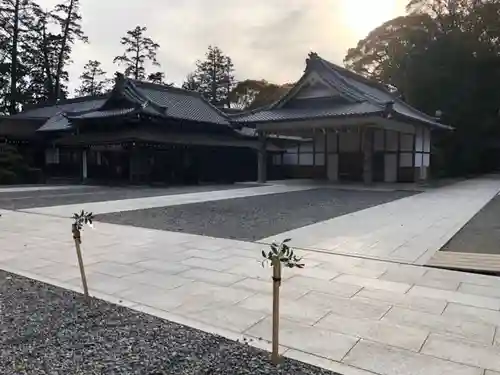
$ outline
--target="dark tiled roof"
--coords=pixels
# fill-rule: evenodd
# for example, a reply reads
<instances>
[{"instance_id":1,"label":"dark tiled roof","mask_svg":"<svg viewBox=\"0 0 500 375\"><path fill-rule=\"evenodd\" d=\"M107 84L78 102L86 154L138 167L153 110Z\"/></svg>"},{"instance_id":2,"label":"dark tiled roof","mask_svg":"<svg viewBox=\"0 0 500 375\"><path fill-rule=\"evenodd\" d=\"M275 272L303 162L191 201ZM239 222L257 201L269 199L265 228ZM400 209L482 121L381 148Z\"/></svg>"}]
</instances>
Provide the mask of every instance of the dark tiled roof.
<instances>
[{"instance_id":1,"label":"dark tiled roof","mask_svg":"<svg viewBox=\"0 0 500 375\"><path fill-rule=\"evenodd\" d=\"M313 53L308 58L306 72L293 88L279 100L265 108L230 116L235 123L250 123L295 120L329 117L362 116L370 114L391 114L404 120L418 122L434 128L453 129L436 121L437 119L417 110L396 97L382 84L375 82L337 65L325 60ZM287 110L281 107L284 103L293 98L300 88L308 73L313 70L319 74L323 80L338 91L347 100L352 104L332 103L331 107L320 109L307 108L294 110ZM392 112L386 112L388 107Z\"/></svg>"},{"instance_id":2,"label":"dark tiled roof","mask_svg":"<svg viewBox=\"0 0 500 375\"><path fill-rule=\"evenodd\" d=\"M118 76L113 90L107 96L93 97L85 97L68 100L61 102L56 105L42 105L35 108L28 109L12 117L14 119L34 119L42 121L46 121L39 130L46 131L66 130L71 127L71 120L77 120L103 118L126 115L135 111L158 117L170 118L189 121L214 124L232 128L226 115L208 102L198 93L162 85L128 79L122 76ZM118 109L115 98L123 99L128 103L128 107Z\"/></svg>"},{"instance_id":3,"label":"dark tiled roof","mask_svg":"<svg viewBox=\"0 0 500 375\"><path fill-rule=\"evenodd\" d=\"M59 131L64 130L71 129L72 126L70 122L67 117L65 117L63 113L59 113L52 117L47 120L38 130L39 131Z\"/></svg>"},{"instance_id":4,"label":"dark tiled roof","mask_svg":"<svg viewBox=\"0 0 500 375\"><path fill-rule=\"evenodd\" d=\"M127 115L137 110L134 108L124 108L120 109L99 110L87 112L70 114L69 112L65 117L71 120L78 119L83 119L102 118L120 116Z\"/></svg>"},{"instance_id":5,"label":"dark tiled roof","mask_svg":"<svg viewBox=\"0 0 500 375\"><path fill-rule=\"evenodd\" d=\"M210 146L249 148L257 149L259 146L258 140L252 139L237 138L228 136L209 134L211 135L196 134L168 133L134 130L114 133L70 135L56 141L57 144L66 145L94 144L99 145L138 141L160 144L186 144ZM273 144L268 144L268 151L281 151L281 149Z\"/></svg>"},{"instance_id":6,"label":"dark tiled roof","mask_svg":"<svg viewBox=\"0 0 500 375\"><path fill-rule=\"evenodd\" d=\"M42 104L38 106L24 110L24 111L10 117L14 119L33 119L46 120L60 113L75 111L86 111L100 108L106 101L106 96L88 96L84 97L61 101L61 102L55 105L46 104Z\"/></svg>"},{"instance_id":7,"label":"dark tiled roof","mask_svg":"<svg viewBox=\"0 0 500 375\"><path fill-rule=\"evenodd\" d=\"M166 107L166 116L174 118L194 121L199 122L206 122L224 125L229 125L229 122L225 114L213 106L198 93L177 88L154 84L147 82L133 81L139 92L141 92L143 95L159 105Z\"/></svg>"},{"instance_id":8,"label":"dark tiled roof","mask_svg":"<svg viewBox=\"0 0 500 375\"><path fill-rule=\"evenodd\" d=\"M361 103L347 104L334 108L322 109L274 109L258 111L236 119L236 121L243 123L276 122L282 121L299 120L338 117L344 117L377 114L383 112L383 109L378 106L365 102Z\"/></svg>"}]
</instances>

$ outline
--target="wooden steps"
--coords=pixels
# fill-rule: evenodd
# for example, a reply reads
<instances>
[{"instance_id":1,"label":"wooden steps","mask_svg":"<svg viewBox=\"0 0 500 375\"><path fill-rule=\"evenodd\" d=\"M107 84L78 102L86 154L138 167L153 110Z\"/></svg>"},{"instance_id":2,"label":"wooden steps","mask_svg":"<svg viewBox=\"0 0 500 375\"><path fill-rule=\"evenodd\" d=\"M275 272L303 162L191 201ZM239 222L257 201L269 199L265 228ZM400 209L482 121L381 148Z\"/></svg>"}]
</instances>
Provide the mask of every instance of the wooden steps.
<instances>
[{"instance_id":1,"label":"wooden steps","mask_svg":"<svg viewBox=\"0 0 500 375\"><path fill-rule=\"evenodd\" d=\"M435 254L426 265L433 267L445 268L459 270L463 270L477 272L500 273L500 254L491 254L469 253L438 251Z\"/></svg>"}]
</instances>

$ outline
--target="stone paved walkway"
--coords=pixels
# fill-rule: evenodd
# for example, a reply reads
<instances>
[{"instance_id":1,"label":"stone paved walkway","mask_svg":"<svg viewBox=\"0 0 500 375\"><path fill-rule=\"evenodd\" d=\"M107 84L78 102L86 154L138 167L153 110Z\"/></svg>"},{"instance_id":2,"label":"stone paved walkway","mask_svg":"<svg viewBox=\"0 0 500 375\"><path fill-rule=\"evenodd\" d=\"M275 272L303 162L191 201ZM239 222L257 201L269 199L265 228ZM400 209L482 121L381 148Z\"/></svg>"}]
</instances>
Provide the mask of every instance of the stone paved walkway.
<instances>
[{"instance_id":1,"label":"stone paved walkway","mask_svg":"<svg viewBox=\"0 0 500 375\"><path fill-rule=\"evenodd\" d=\"M465 181L385 204L280 234L280 235L262 239L258 242L268 243L286 238L293 238L295 246L306 249L318 250L340 254L356 255L384 260L416 264L425 264L434 254L439 249L484 206L500 191L500 180L486 177L484 178Z\"/></svg>"},{"instance_id":2,"label":"stone paved walkway","mask_svg":"<svg viewBox=\"0 0 500 375\"><path fill-rule=\"evenodd\" d=\"M285 355L331 369L347 375L377 374L388 375L419 374L450 374L499 375L500 368L500 278L488 276L448 271L316 251L304 250L306 269L286 271L283 284L281 337L282 351ZM96 296L162 317L234 339L247 337L253 345L269 349L271 301L270 270L260 266L260 244L102 223L96 223L96 229L85 228L83 235L83 250L91 291ZM71 289L80 290L78 273L71 236L71 220L39 213L4 211L0 220L0 268ZM390 203L391 211L385 211L379 206L345 216L358 218L350 223L362 224L365 230L382 231L388 239L392 222L395 237L412 236L428 229L435 238L446 236L483 204L500 189L500 181L494 183L486 179L479 179L421 194L418 202L408 202L412 197ZM402 222L414 229L401 232L396 224L400 215ZM330 221L326 221L333 239L338 233ZM300 235L293 241L303 246ZM392 213L390 221L380 214ZM429 251L430 241L421 244ZM324 231L320 241L329 239ZM459 217L452 222L453 212ZM386 223L376 227L375 221Z\"/></svg>"},{"instance_id":3,"label":"stone paved walkway","mask_svg":"<svg viewBox=\"0 0 500 375\"><path fill-rule=\"evenodd\" d=\"M179 205L202 202L214 201L226 199L282 193L306 190L314 188L313 186L283 186L265 186L226 190L216 190L205 192L200 192L140 198L86 203L85 209L96 214L100 214L135 210ZM73 213L81 208L81 204L73 204L59 206L35 208L23 210L27 212L43 214L64 217L70 217Z\"/></svg>"}]
</instances>

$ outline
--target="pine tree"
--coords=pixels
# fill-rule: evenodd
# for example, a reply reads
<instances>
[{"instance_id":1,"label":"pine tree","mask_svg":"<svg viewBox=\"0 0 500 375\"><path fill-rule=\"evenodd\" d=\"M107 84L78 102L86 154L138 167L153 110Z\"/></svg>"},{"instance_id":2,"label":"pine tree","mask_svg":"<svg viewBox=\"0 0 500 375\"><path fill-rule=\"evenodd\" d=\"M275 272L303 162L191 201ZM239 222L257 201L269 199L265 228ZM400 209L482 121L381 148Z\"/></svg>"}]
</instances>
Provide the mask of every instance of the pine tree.
<instances>
[{"instance_id":1,"label":"pine tree","mask_svg":"<svg viewBox=\"0 0 500 375\"><path fill-rule=\"evenodd\" d=\"M159 72L152 73L148 75L147 80L153 83L158 84L169 86L172 86L172 84L166 82L165 77L165 73L158 71Z\"/></svg>"},{"instance_id":2,"label":"pine tree","mask_svg":"<svg viewBox=\"0 0 500 375\"><path fill-rule=\"evenodd\" d=\"M182 85L182 88L187 90L194 91L199 91L199 84L196 78L194 73L189 73L191 74L188 74L185 81Z\"/></svg>"},{"instance_id":3,"label":"pine tree","mask_svg":"<svg viewBox=\"0 0 500 375\"><path fill-rule=\"evenodd\" d=\"M233 74L234 68L231 58L223 54L222 50L215 46L209 46L204 61L197 61L196 65L197 67L195 72L193 78L197 87L197 91L201 92L213 105L230 107L230 93L234 86L234 78Z\"/></svg>"},{"instance_id":4,"label":"pine tree","mask_svg":"<svg viewBox=\"0 0 500 375\"><path fill-rule=\"evenodd\" d=\"M101 63L96 60L89 60L85 66L84 65L84 70L80 77L81 82L80 87L76 90L77 94L81 96L92 95L99 95L104 94L109 83L109 79L106 79L105 76L106 72L101 68Z\"/></svg>"},{"instance_id":5,"label":"pine tree","mask_svg":"<svg viewBox=\"0 0 500 375\"><path fill-rule=\"evenodd\" d=\"M35 10L40 7L31 0L0 0L0 49L1 53L0 62L0 95L3 99L1 103L2 112L7 112L11 114L17 113L22 102L22 89L29 72L25 65L27 46L26 36L33 24L35 16Z\"/></svg>"},{"instance_id":6,"label":"pine tree","mask_svg":"<svg viewBox=\"0 0 500 375\"><path fill-rule=\"evenodd\" d=\"M137 26L135 29L127 31L126 36L122 37L121 43L125 48L125 52L120 56L116 56L112 62L122 64L125 68L124 75L138 80L145 80L147 75L146 72L146 64L149 63L155 66L160 66L157 60L157 52L160 46L150 38L144 35L147 30L146 27Z\"/></svg>"},{"instance_id":7,"label":"pine tree","mask_svg":"<svg viewBox=\"0 0 500 375\"><path fill-rule=\"evenodd\" d=\"M54 76L54 89L52 99L54 101L58 100L62 95L61 94L63 82L67 80L68 77L67 72L64 71L64 67L67 63L69 61L72 49L72 45L78 40L88 42L87 38L84 34L81 25L82 17L80 13L80 5L79 0L65 0L56 6L51 14L51 16L60 27L59 42L56 68Z\"/></svg>"}]
</instances>

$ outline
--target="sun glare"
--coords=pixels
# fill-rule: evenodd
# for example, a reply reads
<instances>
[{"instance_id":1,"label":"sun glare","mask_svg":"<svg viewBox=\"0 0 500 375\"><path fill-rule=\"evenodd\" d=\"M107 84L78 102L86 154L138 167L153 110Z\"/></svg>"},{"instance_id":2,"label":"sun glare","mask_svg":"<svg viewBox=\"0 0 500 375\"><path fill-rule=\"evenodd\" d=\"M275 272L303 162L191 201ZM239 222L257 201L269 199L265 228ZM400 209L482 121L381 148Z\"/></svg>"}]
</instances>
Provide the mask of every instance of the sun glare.
<instances>
[{"instance_id":1,"label":"sun glare","mask_svg":"<svg viewBox=\"0 0 500 375\"><path fill-rule=\"evenodd\" d=\"M401 7L400 5L401 1L399 0L342 0L342 18L343 22L357 37L362 38L366 36L369 32L386 21L398 15Z\"/></svg>"}]
</instances>

